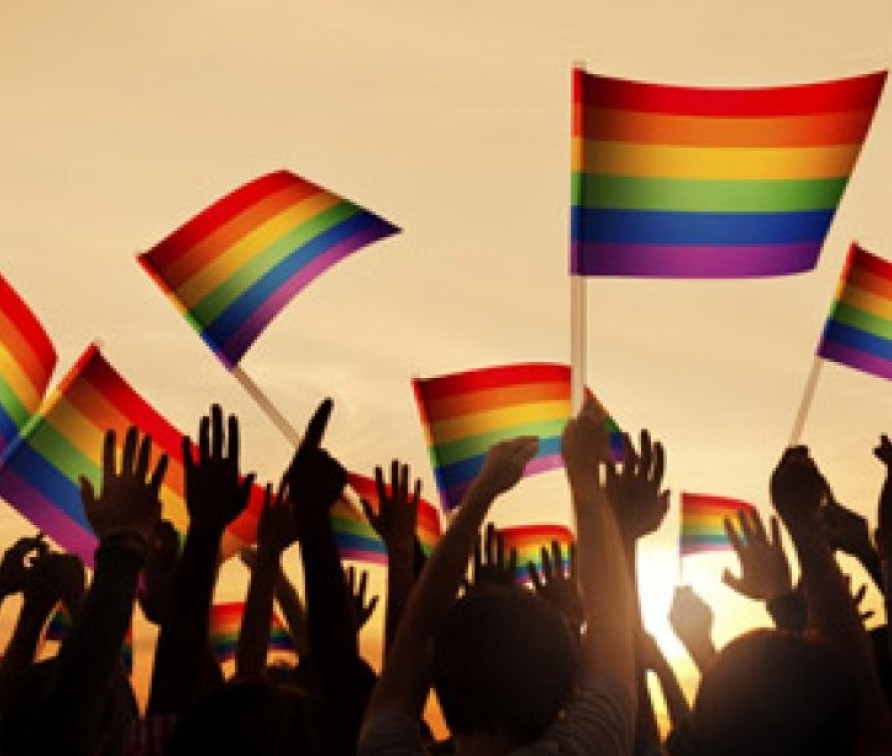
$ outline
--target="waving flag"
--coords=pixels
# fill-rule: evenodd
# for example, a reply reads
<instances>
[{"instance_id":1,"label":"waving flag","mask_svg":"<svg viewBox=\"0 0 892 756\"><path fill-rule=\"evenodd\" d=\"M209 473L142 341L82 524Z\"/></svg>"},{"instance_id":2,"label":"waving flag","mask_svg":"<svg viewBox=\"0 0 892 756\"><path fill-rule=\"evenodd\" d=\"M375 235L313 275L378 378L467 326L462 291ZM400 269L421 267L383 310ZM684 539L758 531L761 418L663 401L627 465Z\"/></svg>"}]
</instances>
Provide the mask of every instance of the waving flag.
<instances>
[{"instance_id":1,"label":"waving flag","mask_svg":"<svg viewBox=\"0 0 892 756\"><path fill-rule=\"evenodd\" d=\"M341 498L332 508L331 519L335 539L341 558L383 565L387 565L387 553L385 545L376 532L363 516ZM423 552L428 556L439 541L441 531L439 516L435 508L427 500L419 499L417 511L416 533ZM375 512L379 511L379 503L375 479L353 473L348 474L348 484L359 497L368 501ZM384 488L389 496L392 489L387 484Z\"/></svg>"},{"instance_id":2,"label":"waving flag","mask_svg":"<svg viewBox=\"0 0 892 756\"><path fill-rule=\"evenodd\" d=\"M238 639L245 607L242 601L212 605L210 614L209 627L211 648L219 663L233 660L236 654ZM277 615L273 612L268 645L269 650L286 651L294 651L293 643L287 630Z\"/></svg>"},{"instance_id":3,"label":"waving flag","mask_svg":"<svg viewBox=\"0 0 892 756\"><path fill-rule=\"evenodd\" d=\"M823 83L760 89L709 89L658 85L598 76L575 69L573 83L573 129L571 273L578 275L701 278L731 278L791 274L812 269L866 136L887 75L883 72Z\"/></svg>"},{"instance_id":4,"label":"waving flag","mask_svg":"<svg viewBox=\"0 0 892 756\"><path fill-rule=\"evenodd\" d=\"M368 244L398 232L398 228L370 212L290 172L278 171L249 182L209 207L137 259L228 368L234 367L258 336L295 295L334 264Z\"/></svg>"},{"instance_id":5,"label":"waving flag","mask_svg":"<svg viewBox=\"0 0 892 756\"><path fill-rule=\"evenodd\" d=\"M538 452L528 465L524 474L529 475L561 467L560 442L563 429L570 415L570 368L565 365L545 363L523 363L482 369L413 381L416 400L444 510L449 511L458 505L468 487L480 470L489 447L497 442L523 435L534 435L540 438ZM621 453L621 434L613 421L609 420L612 451Z\"/></svg>"},{"instance_id":6,"label":"waving flag","mask_svg":"<svg viewBox=\"0 0 892 756\"><path fill-rule=\"evenodd\" d=\"M0 275L0 455L13 443L37 408L46 390L56 363L56 352L47 334L31 310L4 278Z\"/></svg>"},{"instance_id":7,"label":"waving flag","mask_svg":"<svg viewBox=\"0 0 892 756\"><path fill-rule=\"evenodd\" d=\"M552 554L552 543L556 542L561 546L562 562L562 568L566 570L569 563L569 548L575 541L572 532L566 526L547 524L528 525L502 528L497 532L501 535L507 553L511 549L517 549L517 578L519 582L525 582L529 580L527 564L532 563L538 570L542 570L542 548L546 549L550 558Z\"/></svg>"},{"instance_id":8,"label":"waving flag","mask_svg":"<svg viewBox=\"0 0 892 756\"><path fill-rule=\"evenodd\" d=\"M754 507L746 502L730 498L704 494L683 493L681 499L681 519L680 552L683 556L705 552L728 550L733 547L727 537L724 526L724 518L735 518L738 511L755 511Z\"/></svg>"},{"instance_id":9,"label":"waving flag","mask_svg":"<svg viewBox=\"0 0 892 756\"><path fill-rule=\"evenodd\" d=\"M27 426L18 441L7 449L0 467L0 493L12 506L60 545L91 564L96 541L83 509L78 481L80 476L90 479L99 491L103 437L106 430L114 429L120 442L131 424L153 438L153 464L161 453L167 453L170 461L161 492L162 516L182 532L186 530L188 516L184 500L184 475L182 461L182 434L147 403L106 360L93 344L85 352ZM253 541L257 517L263 502L263 491L256 485L248 508L225 532L222 553L229 555Z\"/></svg>"},{"instance_id":10,"label":"waving flag","mask_svg":"<svg viewBox=\"0 0 892 756\"><path fill-rule=\"evenodd\" d=\"M841 277L836 297L830 312L818 349L819 356L892 381L892 263L870 253L856 244L852 244Z\"/></svg>"}]
</instances>

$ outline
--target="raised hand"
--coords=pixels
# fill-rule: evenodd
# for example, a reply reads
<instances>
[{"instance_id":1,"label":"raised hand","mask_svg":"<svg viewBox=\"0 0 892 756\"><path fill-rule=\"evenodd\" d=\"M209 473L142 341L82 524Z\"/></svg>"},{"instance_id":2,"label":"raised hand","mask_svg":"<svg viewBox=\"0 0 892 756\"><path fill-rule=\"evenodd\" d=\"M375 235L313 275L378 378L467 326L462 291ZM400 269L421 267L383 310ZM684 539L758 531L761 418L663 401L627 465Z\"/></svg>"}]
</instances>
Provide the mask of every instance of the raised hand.
<instances>
[{"instance_id":1,"label":"raised hand","mask_svg":"<svg viewBox=\"0 0 892 756\"><path fill-rule=\"evenodd\" d=\"M56 603L61 600L72 618L77 616L86 591L85 570L82 562L77 556L62 553L46 552L36 558L29 570L23 593L25 601L39 605L48 613Z\"/></svg>"},{"instance_id":2,"label":"raised hand","mask_svg":"<svg viewBox=\"0 0 892 756\"><path fill-rule=\"evenodd\" d=\"M137 594L137 599L146 619L153 624L160 625L166 611L176 568L180 557L180 537L171 522L161 519L156 527L152 537L143 570L143 578Z\"/></svg>"},{"instance_id":3,"label":"raised hand","mask_svg":"<svg viewBox=\"0 0 892 756\"><path fill-rule=\"evenodd\" d=\"M110 539L120 540L133 550L146 554L155 528L160 518L161 507L159 493L168 463L167 455L162 454L154 469L150 471L151 437L145 436L140 440L138 429L130 426L125 436L119 470L116 457L116 435L113 430L107 431L104 439L101 489L97 497L91 482L84 477L80 477L80 487L86 515L100 542Z\"/></svg>"},{"instance_id":4,"label":"raised hand","mask_svg":"<svg viewBox=\"0 0 892 756\"><path fill-rule=\"evenodd\" d=\"M783 548L779 522L776 517L771 517L771 539L769 540L759 513L755 511L740 510L738 514L739 532L730 518L725 518L724 525L727 536L740 562L740 577L733 576L726 568L721 578L725 584L742 595L757 601L770 601L792 591L791 569Z\"/></svg>"},{"instance_id":5,"label":"raised hand","mask_svg":"<svg viewBox=\"0 0 892 756\"><path fill-rule=\"evenodd\" d=\"M610 443L606 423L607 415L603 408L589 395L578 415L569 420L563 431L561 449L565 464L565 469L572 486L576 482L582 482L593 485L597 480L597 468L599 463L608 462L610 458Z\"/></svg>"},{"instance_id":6,"label":"raised hand","mask_svg":"<svg viewBox=\"0 0 892 756\"><path fill-rule=\"evenodd\" d=\"M190 517L190 527L221 535L226 527L242 513L246 507L255 476L251 473L241 478L239 466L239 450L240 442L238 418L231 414L227 421L227 433L223 427L223 412L219 405L214 404L211 408L211 415L202 417L199 427L198 460L194 459L192 441L188 436L183 438L183 459L185 478L186 502Z\"/></svg>"},{"instance_id":7,"label":"raised hand","mask_svg":"<svg viewBox=\"0 0 892 756\"><path fill-rule=\"evenodd\" d=\"M715 649L712 641L713 613L710 607L688 586L680 586L676 588L669 616L669 622L675 633L688 650L701 672L707 668L715 655Z\"/></svg>"},{"instance_id":8,"label":"raised hand","mask_svg":"<svg viewBox=\"0 0 892 756\"><path fill-rule=\"evenodd\" d=\"M483 536L477 540L472 565L472 578L469 584L469 589L474 589L486 586L512 586L516 585L517 551L513 548L506 552L503 536L497 532L493 523L488 523Z\"/></svg>"},{"instance_id":9,"label":"raised hand","mask_svg":"<svg viewBox=\"0 0 892 756\"><path fill-rule=\"evenodd\" d=\"M787 448L772 475L770 483L771 498L776 510L788 528L817 526L820 507L827 497L827 484L810 455L806 446Z\"/></svg>"},{"instance_id":10,"label":"raised hand","mask_svg":"<svg viewBox=\"0 0 892 756\"><path fill-rule=\"evenodd\" d=\"M421 491L421 481L416 479L412 492L409 492L409 467L395 459L391 462L390 477L390 494L388 495L382 468L376 466L375 475L379 507L377 513L366 499L361 500L364 513L370 524L382 539L389 554L401 548L405 554L413 551L416 532L417 518L417 509Z\"/></svg>"},{"instance_id":11,"label":"raised hand","mask_svg":"<svg viewBox=\"0 0 892 756\"><path fill-rule=\"evenodd\" d=\"M534 436L522 436L492 444L486 456L482 468L473 485L490 496L494 497L514 487L520 480L527 464L535 455L538 449L539 439Z\"/></svg>"},{"instance_id":12,"label":"raised hand","mask_svg":"<svg viewBox=\"0 0 892 756\"><path fill-rule=\"evenodd\" d=\"M340 496L347 481L346 471L340 463L328 454L321 446L333 406L332 399L326 399L318 407L308 425L302 442L298 448L285 474L285 480L294 502L296 519L300 528L300 522L308 516L323 514L327 515L328 511Z\"/></svg>"},{"instance_id":13,"label":"raised hand","mask_svg":"<svg viewBox=\"0 0 892 756\"><path fill-rule=\"evenodd\" d=\"M874 455L887 467L887 476L879 498L877 522L877 528L875 532L875 541L881 557L886 560L892 559L892 442L887 435L882 435L879 444L874 450Z\"/></svg>"},{"instance_id":14,"label":"raised hand","mask_svg":"<svg viewBox=\"0 0 892 756\"><path fill-rule=\"evenodd\" d=\"M873 452L877 459L884 463L888 468L892 468L892 442L887 435L883 434L877 447L875 447Z\"/></svg>"},{"instance_id":15,"label":"raised hand","mask_svg":"<svg viewBox=\"0 0 892 756\"><path fill-rule=\"evenodd\" d=\"M13 545L6 549L0 562L0 600L5 597L19 592L23 590L30 566L34 560L48 553L49 547L42 532L38 532L36 536L23 537L17 540Z\"/></svg>"},{"instance_id":16,"label":"raised hand","mask_svg":"<svg viewBox=\"0 0 892 756\"><path fill-rule=\"evenodd\" d=\"M623 434L623 462L620 469L615 465L606 464L606 492L614 513L624 541L628 543L657 530L669 509L669 490L661 490L665 467L665 451L660 441L652 441L649 431L645 429L640 433L640 452L636 451L628 434Z\"/></svg>"},{"instance_id":17,"label":"raised hand","mask_svg":"<svg viewBox=\"0 0 892 756\"><path fill-rule=\"evenodd\" d=\"M367 586L369 573L366 569L362 571L357 582L356 569L352 565L345 571L345 579L349 597L350 612L357 635L373 614L379 600L379 596L373 596L367 600Z\"/></svg>"},{"instance_id":18,"label":"raised hand","mask_svg":"<svg viewBox=\"0 0 892 756\"><path fill-rule=\"evenodd\" d=\"M873 547L871 542L866 518L845 507L835 500L831 493L828 503L821 509L821 519L825 536L832 550L840 550L853 556L861 558L873 552Z\"/></svg>"},{"instance_id":19,"label":"raised hand","mask_svg":"<svg viewBox=\"0 0 892 756\"><path fill-rule=\"evenodd\" d=\"M277 494L273 493L272 486L268 483L265 490L264 504L259 517L257 532L257 545L258 551L267 552L277 558L288 548L299 540L294 512L294 507L289 496L288 488L283 482Z\"/></svg>"},{"instance_id":20,"label":"raised hand","mask_svg":"<svg viewBox=\"0 0 892 756\"><path fill-rule=\"evenodd\" d=\"M578 632L581 628L584 617L583 608L578 588L577 553L575 543L568 546L568 569L564 571L561 544L557 541L552 541L550 549L543 547L541 551L542 568L540 573L533 563L528 563L527 568L530 579L536 593L557 608L570 622Z\"/></svg>"}]
</instances>

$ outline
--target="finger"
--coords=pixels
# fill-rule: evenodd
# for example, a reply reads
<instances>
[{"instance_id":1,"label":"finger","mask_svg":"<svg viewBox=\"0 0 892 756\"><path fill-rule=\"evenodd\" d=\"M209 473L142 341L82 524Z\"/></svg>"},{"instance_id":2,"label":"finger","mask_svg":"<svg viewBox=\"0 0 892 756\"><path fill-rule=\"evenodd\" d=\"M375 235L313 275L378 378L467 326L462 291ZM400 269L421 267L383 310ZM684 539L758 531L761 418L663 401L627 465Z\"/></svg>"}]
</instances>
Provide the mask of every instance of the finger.
<instances>
[{"instance_id":1,"label":"finger","mask_svg":"<svg viewBox=\"0 0 892 756\"><path fill-rule=\"evenodd\" d=\"M400 502L407 502L409 493L409 468L407 464L403 464L400 468Z\"/></svg>"},{"instance_id":2,"label":"finger","mask_svg":"<svg viewBox=\"0 0 892 756\"><path fill-rule=\"evenodd\" d=\"M308 424L301 448L320 448L331 414L333 407L333 400L327 397L317 408Z\"/></svg>"},{"instance_id":3,"label":"finger","mask_svg":"<svg viewBox=\"0 0 892 756\"><path fill-rule=\"evenodd\" d=\"M360 577L359 582L357 593L361 598L365 596L367 588L368 578L368 571L363 570Z\"/></svg>"},{"instance_id":4,"label":"finger","mask_svg":"<svg viewBox=\"0 0 892 756\"><path fill-rule=\"evenodd\" d=\"M116 436L114 430L108 430L104 436L103 447L103 465L101 486L104 491L110 483L112 478L116 476Z\"/></svg>"},{"instance_id":5,"label":"finger","mask_svg":"<svg viewBox=\"0 0 892 756\"><path fill-rule=\"evenodd\" d=\"M422 488L422 482L420 479L416 479L414 486L413 497L412 495L411 503L412 507L417 509L420 500Z\"/></svg>"},{"instance_id":6,"label":"finger","mask_svg":"<svg viewBox=\"0 0 892 756\"><path fill-rule=\"evenodd\" d=\"M495 535L496 545L497 564L504 568L506 564L506 549L503 535L500 532Z\"/></svg>"},{"instance_id":7,"label":"finger","mask_svg":"<svg viewBox=\"0 0 892 756\"><path fill-rule=\"evenodd\" d=\"M569 576L575 585L578 579L577 547L575 542L570 544L569 549Z\"/></svg>"},{"instance_id":8,"label":"finger","mask_svg":"<svg viewBox=\"0 0 892 756\"><path fill-rule=\"evenodd\" d=\"M769 543L767 534L761 517L757 510L753 510L749 515L751 529L755 538L757 538L760 542L765 544Z\"/></svg>"},{"instance_id":9,"label":"finger","mask_svg":"<svg viewBox=\"0 0 892 756\"><path fill-rule=\"evenodd\" d=\"M876 613L872 610L868 610L860 614L862 622L865 622L871 619Z\"/></svg>"},{"instance_id":10,"label":"finger","mask_svg":"<svg viewBox=\"0 0 892 756\"><path fill-rule=\"evenodd\" d=\"M272 507L274 502L273 496L272 485L271 483L266 483L264 490L264 494L263 509L264 511Z\"/></svg>"},{"instance_id":11,"label":"finger","mask_svg":"<svg viewBox=\"0 0 892 756\"><path fill-rule=\"evenodd\" d=\"M238 465L240 452L240 431L238 417L233 414L229 414L227 422L227 458Z\"/></svg>"},{"instance_id":12,"label":"finger","mask_svg":"<svg viewBox=\"0 0 892 756\"><path fill-rule=\"evenodd\" d=\"M654 445L654 458L652 479L655 486L659 490L665 473L665 450L662 443L658 441Z\"/></svg>"},{"instance_id":13,"label":"finger","mask_svg":"<svg viewBox=\"0 0 892 756\"><path fill-rule=\"evenodd\" d=\"M121 469L121 474L133 474L138 440L138 429L134 426L130 426L126 431L122 454Z\"/></svg>"},{"instance_id":14,"label":"finger","mask_svg":"<svg viewBox=\"0 0 892 756\"><path fill-rule=\"evenodd\" d=\"M210 420L207 416L203 416L200 421L199 428L199 461L204 461L210 457Z\"/></svg>"},{"instance_id":15,"label":"finger","mask_svg":"<svg viewBox=\"0 0 892 756\"><path fill-rule=\"evenodd\" d=\"M527 572L534 588L537 592L542 590L544 583L538 571L532 562L527 562Z\"/></svg>"},{"instance_id":16,"label":"finger","mask_svg":"<svg viewBox=\"0 0 892 756\"><path fill-rule=\"evenodd\" d=\"M746 510L742 509L737 511L737 518L739 523L741 535L744 542L749 546L754 543L754 534L752 526L749 520L748 514Z\"/></svg>"},{"instance_id":17,"label":"finger","mask_svg":"<svg viewBox=\"0 0 892 756\"><path fill-rule=\"evenodd\" d=\"M250 499L252 489L256 480L256 473L252 472L244 476L244 477L239 485L240 503L238 511L239 515L246 508Z\"/></svg>"},{"instance_id":18,"label":"finger","mask_svg":"<svg viewBox=\"0 0 892 756\"><path fill-rule=\"evenodd\" d=\"M367 520L370 524L374 524L376 520L376 515L369 501L364 498L360 498L360 504L362 508L364 514Z\"/></svg>"},{"instance_id":19,"label":"finger","mask_svg":"<svg viewBox=\"0 0 892 756\"><path fill-rule=\"evenodd\" d=\"M217 404L213 404L211 408L211 453L214 459L218 459L222 457L223 453L224 436L223 427L223 415L222 408Z\"/></svg>"},{"instance_id":20,"label":"finger","mask_svg":"<svg viewBox=\"0 0 892 756\"><path fill-rule=\"evenodd\" d=\"M744 550L744 546L731 519L728 517L723 518L723 523L726 535L734 550L741 559L742 561L742 554Z\"/></svg>"},{"instance_id":21,"label":"finger","mask_svg":"<svg viewBox=\"0 0 892 756\"><path fill-rule=\"evenodd\" d=\"M184 471L184 477L187 479L193 472L195 468L195 463L193 457L193 444L190 438L184 435L181 441L182 459Z\"/></svg>"},{"instance_id":22,"label":"finger","mask_svg":"<svg viewBox=\"0 0 892 756\"><path fill-rule=\"evenodd\" d=\"M355 582L355 570L353 566L350 566L347 571L347 583L350 589L350 592L355 594L354 586Z\"/></svg>"},{"instance_id":23,"label":"finger","mask_svg":"<svg viewBox=\"0 0 892 756\"><path fill-rule=\"evenodd\" d=\"M473 569L473 577L475 583L478 576L478 572L482 566L483 550L480 536L479 535L475 542L474 550Z\"/></svg>"},{"instance_id":24,"label":"finger","mask_svg":"<svg viewBox=\"0 0 892 756\"><path fill-rule=\"evenodd\" d=\"M395 459L391 461L390 476L391 496L394 501L401 501L401 493L399 469L399 462Z\"/></svg>"},{"instance_id":25,"label":"finger","mask_svg":"<svg viewBox=\"0 0 892 756\"><path fill-rule=\"evenodd\" d=\"M649 479L651 478L653 458L653 449L649 432L646 428L640 431L640 471L641 475Z\"/></svg>"},{"instance_id":26,"label":"finger","mask_svg":"<svg viewBox=\"0 0 892 756\"><path fill-rule=\"evenodd\" d=\"M147 474L149 469L150 459L151 454L152 440L150 436L147 435L142 438L140 445L136 463L135 474L139 480L145 480Z\"/></svg>"},{"instance_id":27,"label":"finger","mask_svg":"<svg viewBox=\"0 0 892 756\"><path fill-rule=\"evenodd\" d=\"M517 571L518 552L516 548L511 548L509 551L508 563L507 567L508 571L512 577L516 579Z\"/></svg>"},{"instance_id":28,"label":"finger","mask_svg":"<svg viewBox=\"0 0 892 756\"><path fill-rule=\"evenodd\" d=\"M728 587L741 594L745 594L743 580L733 575L729 570L725 569L722 575L722 580Z\"/></svg>"},{"instance_id":29,"label":"finger","mask_svg":"<svg viewBox=\"0 0 892 756\"><path fill-rule=\"evenodd\" d=\"M149 482L149 489L154 497L158 497L160 493L160 489L169 464L169 458L167 454L162 454L159 459L158 462Z\"/></svg>"},{"instance_id":30,"label":"finger","mask_svg":"<svg viewBox=\"0 0 892 756\"><path fill-rule=\"evenodd\" d=\"M239 557L242 562L249 570L253 570L256 564L256 550L250 547L244 547L239 552Z\"/></svg>"},{"instance_id":31,"label":"finger","mask_svg":"<svg viewBox=\"0 0 892 756\"><path fill-rule=\"evenodd\" d=\"M547 548L543 546L540 551L543 578L547 582L552 582L555 578L551 557Z\"/></svg>"},{"instance_id":32,"label":"finger","mask_svg":"<svg viewBox=\"0 0 892 756\"><path fill-rule=\"evenodd\" d=\"M374 612L378 604L379 600L379 596L375 595L376 596L371 597L365 610L365 614L367 618L371 616Z\"/></svg>"},{"instance_id":33,"label":"finger","mask_svg":"<svg viewBox=\"0 0 892 756\"><path fill-rule=\"evenodd\" d=\"M856 606L860 604L863 600L866 594L867 590L867 585L863 583L855 594L853 598Z\"/></svg>"},{"instance_id":34,"label":"finger","mask_svg":"<svg viewBox=\"0 0 892 756\"><path fill-rule=\"evenodd\" d=\"M782 549L782 538L780 524L779 520L776 516L772 516L770 524L771 530L771 545L775 548Z\"/></svg>"},{"instance_id":35,"label":"finger","mask_svg":"<svg viewBox=\"0 0 892 756\"><path fill-rule=\"evenodd\" d=\"M491 565L497 563L498 553L498 546L496 536L495 528L494 524L490 522L487 526L485 536L486 557L487 563Z\"/></svg>"},{"instance_id":36,"label":"finger","mask_svg":"<svg viewBox=\"0 0 892 756\"><path fill-rule=\"evenodd\" d=\"M96 500L95 492L92 484L89 479L83 476L79 476L79 485L81 493L81 496L85 511L88 512L95 506Z\"/></svg>"}]
</instances>

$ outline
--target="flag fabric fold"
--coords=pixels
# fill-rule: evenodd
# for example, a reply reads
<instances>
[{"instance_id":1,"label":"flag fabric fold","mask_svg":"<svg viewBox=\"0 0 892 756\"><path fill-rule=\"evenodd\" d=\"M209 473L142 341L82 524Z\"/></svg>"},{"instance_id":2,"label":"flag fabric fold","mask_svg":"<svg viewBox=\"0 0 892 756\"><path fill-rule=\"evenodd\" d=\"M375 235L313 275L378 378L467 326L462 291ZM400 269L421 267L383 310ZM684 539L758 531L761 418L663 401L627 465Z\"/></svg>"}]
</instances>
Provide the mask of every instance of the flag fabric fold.
<instances>
[{"instance_id":1,"label":"flag fabric fold","mask_svg":"<svg viewBox=\"0 0 892 756\"><path fill-rule=\"evenodd\" d=\"M886 71L822 83L755 89L711 89L653 84L594 75L577 68L573 71L572 184L570 272L575 275L692 278L731 278L784 275L812 270L866 136L886 80Z\"/></svg>"},{"instance_id":2,"label":"flag fabric fold","mask_svg":"<svg viewBox=\"0 0 892 756\"><path fill-rule=\"evenodd\" d=\"M735 518L739 511L755 511L755 507L747 502L732 498L707 494L681 493L680 556L727 550L733 548L727 536L724 526L724 518Z\"/></svg>"},{"instance_id":3,"label":"flag fabric fold","mask_svg":"<svg viewBox=\"0 0 892 756\"><path fill-rule=\"evenodd\" d=\"M333 265L367 245L398 232L398 228L382 218L294 174L284 170L264 175L242 186L204 210L137 259L228 369L232 369L261 333L294 296Z\"/></svg>"}]
</instances>

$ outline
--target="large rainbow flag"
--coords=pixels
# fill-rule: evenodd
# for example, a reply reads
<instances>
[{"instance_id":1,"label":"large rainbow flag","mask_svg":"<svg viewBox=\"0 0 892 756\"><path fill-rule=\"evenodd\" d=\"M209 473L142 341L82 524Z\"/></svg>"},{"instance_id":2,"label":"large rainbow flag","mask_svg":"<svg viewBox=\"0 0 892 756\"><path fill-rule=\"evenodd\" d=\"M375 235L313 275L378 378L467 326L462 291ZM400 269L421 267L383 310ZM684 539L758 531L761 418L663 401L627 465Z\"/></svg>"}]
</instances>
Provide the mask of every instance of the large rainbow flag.
<instances>
[{"instance_id":1,"label":"large rainbow flag","mask_svg":"<svg viewBox=\"0 0 892 756\"><path fill-rule=\"evenodd\" d=\"M34 314L8 282L0 275L0 455L19 435L32 415L37 409L45 393L57 360L56 352L46 332Z\"/></svg>"},{"instance_id":2,"label":"large rainbow flag","mask_svg":"<svg viewBox=\"0 0 892 756\"><path fill-rule=\"evenodd\" d=\"M575 541L573 534L566 526L550 524L531 524L529 525L502 528L497 531L502 538L506 552L516 548L517 554L517 570L516 575L518 582L529 582L528 564L533 564L540 572L542 568L542 548L546 549L550 558L552 554L552 543L556 542L561 546L562 561L561 566L565 571L569 565L569 548Z\"/></svg>"},{"instance_id":3,"label":"large rainbow flag","mask_svg":"<svg viewBox=\"0 0 892 756\"><path fill-rule=\"evenodd\" d=\"M531 475L563 466L560 451L561 434L570 414L570 366L548 363L523 363L481 369L424 379L412 379L416 400L444 511L450 511L458 505L467 489L480 470L489 447L494 443L523 435L534 435L540 438L538 452L528 465L524 474ZM620 432L614 421L609 419L612 453L621 455L622 444Z\"/></svg>"},{"instance_id":4,"label":"large rainbow flag","mask_svg":"<svg viewBox=\"0 0 892 756\"><path fill-rule=\"evenodd\" d=\"M335 539L341 558L381 565L387 565L387 552L383 542L373 528L359 512L342 498L332 507L331 518ZM441 527L438 513L434 506L424 499L418 501L416 529L417 536L425 555L429 555L439 540L441 533ZM348 473L348 484L359 497L367 500L375 512L379 511L379 502L376 483L374 479L354 473ZM389 496L391 488L386 484L385 489Z\"/></svg>"},{"instance_id":5,"label":"large rainbow flag","mask_svg":"<svg viewBox=\"0 0 892 756\"><path fill-rule=\"evenodd\" d=\"M732 548L724 527L725 518L735 518L739 511L756 511L752 504L736 499L706 494L681 493L680 553L684 556L700 553L727 550Z\"/></svg>"},{"instance_id":6,"label":"large rainbow flag","mask_svg":"<svg viewBox=\"0 0 892 756\"><path fill-rule=\"evenodd\" d=\"M729 278L782 275L810 270L814 265L869 128L886 79L886 72L815 84L756 89L711 89L651 84L593 75L576 68L573 73L571 273L576 275L699 278Z\"/></svg>"},{"instance_id":7,"label":"large rainbow flag","mask_svg":"<svg viewBox=\"0 0 892 756\"><path fill-rule=\"evenodd\" d=\"M842 272L836 295L817 350L819 356L892 381L892 263L872 254L856 244L852 244Z\"/></svg>"},{"instance_id":8,"label":"large rainbow flag","mask_svg":"<svg viewBox=\"0 0 892 756\"><path fill-rule=\"evenodd\" d=\"M107 361L95 345L90 345L12 445L7 448L0 463L0 496L61 546L91 564L96 541L83 509L78 480L81 474L91 480L98 490L101 474L101 452L105 430L114 429L120 442L130 424L153 437L153 459L166 452L170 460L161 493L162 516L184 533L189 519L184 500L184 476L182 460L182 434L145 401ZM222 549L225 557L254 541L257 517L263 502L263 490L255 485L248 508L225 532Z\"/></svg>"},{"instance_id":9,"label":"large rainbow flag","mask_svg":"<svg viewBox=\"0 0 892 756\"><path fill-rule=\"evenodd\" d=\"M245 607L244 602L232 602L213 605L210 610L209 629L211 647L217 661L221 663L235 659L240 630ZM271 619L268 649L278 651L295 651L291 637L280 618L274 612Z\"/></svg>"},{"instance_id":10,"label":"large rainbow flag","mask_svg":"<svg viewBox=\"0 0 892 756\"><path fill-rule=\"evenodd\" d=\"M370 243L398 232L398 228L372 213L292 173L281 170L250 181L207 208L137 259L228 369L234 367L262 331L296 294L337 262Z\"/></svg>"}]
</instances>

